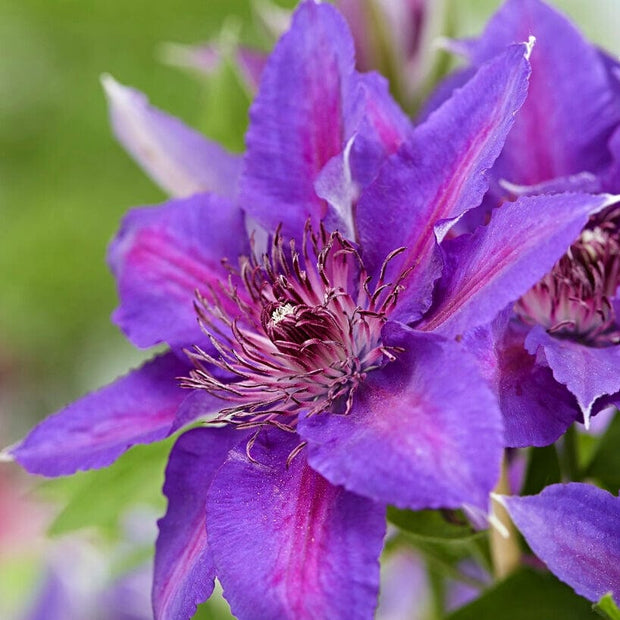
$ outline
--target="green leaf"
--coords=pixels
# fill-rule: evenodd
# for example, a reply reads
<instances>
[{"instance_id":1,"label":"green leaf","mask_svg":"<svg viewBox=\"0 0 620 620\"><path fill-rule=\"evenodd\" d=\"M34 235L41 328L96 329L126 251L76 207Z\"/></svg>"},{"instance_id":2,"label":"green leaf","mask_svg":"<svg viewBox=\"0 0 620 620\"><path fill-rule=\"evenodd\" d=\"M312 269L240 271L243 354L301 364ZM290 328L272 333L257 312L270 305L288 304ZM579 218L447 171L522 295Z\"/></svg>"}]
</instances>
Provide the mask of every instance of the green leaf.
<instances>
[{"instance_id":1,"label":"green leaf","mask_svg":"<svg viewBox=\"0 0 620 620\"><path fill-rule=\"evenodd\" d=\"M620 620L620 610L614 600L611 592L605 595L592 607L599 615L608 620Z\"/></svg>"},{"instance_id":2,"label":"green leaf","mask_svg":"<svg viewBox=\"0 0 620 620\"><path fill-rule=\"evenodd\" d=\"M438 541L460 540L473 537L477 534L459 512L445 512L429 510L418 511L402 510L389 506L387 513L387 518L393 524L410 534L424 539Z\"/></svg>"},{"instance_id":3,"label":"green leaf","mask_svg":"<svg viewBox=\"0 0 620 620\"><path fill-rule=\"evenodd\" d=\"M171 447L172 439L146 446L135 446L108 468L96 471L82 472L70 477L51 482L46 485L45 491L57 500L66 502L65 506L52 524L49 531L50 535L58 535L86 527L97 527L110 536L117 536L120 532L122 515L132 506L143 504L153 505L163 512L165 504L161 490L163 484L164 470Z\"/></svg>"},{"instance_id":4,"label":"green leaf","mask_svg":"<svg viewBox=\"0 0 620 620\"><path fill-rule=\"evenodd\" d=\"M539 572L529 568L523 568L484 593L480 598L450 614L446 620L524 620L550 620L558 617L564 620L591 620L596 616L587 600L575 594L570 587L562 583L549 573Z\"/></svg>"},{"instance_id":5,"label":"green leaf","mask_svg":"<svg viewBox=\"0 0 620 620\"><path fill-rule=\"evenodd\" d=\"M586 472L586 477L594 478L603 486L608 490L615 494L620 486L620 450L617 449L620 444L620 416L617 412L614 418L599 443L598 447Z\"/></svg>"},{"instance_id":6,"label":"green leaf","mask_svg":"<svg viewBox=\"0 0 620 620\"><path fill-rule=\"evenodd\" d=\"M525 479L522 490L522 495L532 495L537 494L543 490L547 485L560 482L561 477L560 466L557 451L554 444L546 447L530 449L529 459Z\"/></svg>"},{"instance_id":7,"label":"green leaf","mask_svg":"<svg viewBox=\"0 0 620 620\"><path fill-rule=\"evenodd\" d=\"M404 543L420 552L432 568L439 573L469 583L474 586L479 586L459 571L458 563L467 558L472 558L490 571L490 556L486 532L475 532L459 511L434 511L430 510L418 511L401 510L393 507L388 507L387 515L390 522L400 528L403 534L394 541L396 546Z\"/></svg>"},{"instance_id":8,"label":"green leaf","mask_svg":"<svg viewBox=\"0 0 620 620\"><path fill-rule=\"evenodd\" d=\"M585 471L589 466L598 447L599 443L599 438L588 433L581 432L577 434L578 460L578 464L581 471Z\"/></svg>"}]
</instances>

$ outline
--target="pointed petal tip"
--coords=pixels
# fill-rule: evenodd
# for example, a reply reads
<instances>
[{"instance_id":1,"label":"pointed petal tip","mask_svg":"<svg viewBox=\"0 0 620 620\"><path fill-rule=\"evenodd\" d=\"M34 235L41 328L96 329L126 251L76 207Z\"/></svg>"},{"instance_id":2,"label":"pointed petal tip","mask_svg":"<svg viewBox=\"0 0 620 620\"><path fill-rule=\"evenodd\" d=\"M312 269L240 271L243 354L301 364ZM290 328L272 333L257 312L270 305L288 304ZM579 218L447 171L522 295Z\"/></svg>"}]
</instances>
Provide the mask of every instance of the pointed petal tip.
<instances>
[{"instance_id":1,"label":"pointed petal tip","mask_svg":"<svg viewBox=\"0 0 620 620\"><path fill-rule=\"evenodd\" d=\"M492 492L490 494L491 499L499 503L500 505L505 506L505 502L504 501L505 497L506 496Z\"/></svg>"},{"instance_id":2,"label":"pointed petal tip","mask_svg":"<svg viewBox=\"0 0 620 620\"><path fill-rule=\"evenodd\" d=\"M131 98L143 97L146 101L146 96L119 82L110 74L105 72L100 75L100 81L110 109L115 109L118 111L125 110L129 110L131 106Z\"/></svg>"},{"instance_id":3,"label":"pointed petal tip","mask_svg":"<svg viewBox=\"0 0 620 620\"><path fill-rule=\"evenodd\" d=\"M506 540L510 538L510 533L508 529L497 515L491 513L488 518L489 525L504 539Z\"/></svg>"},{"instance_id":4,"label":"pointed petal tip","mask_svg":"<svg viewBox=\"0 0 620 620\"><path fill-rule=\"evenodd\" d=\"M603 197L605 197L604 205L602 208L609 206L618 202L620 202L620 194L602 194Z\"/></svg>"},{"instance_id":5,"label":"pointed petal tip","mask_svg":"<svg viewBox=\"0 0 620 620\"><path fill-rule=\"evenodd\" d=\"M115 78L110 74L105 72L100 75L100 81L106 95L110 99L116 98L121 95L125 87L115 80Z\"/></svg>"},{"instance_id":6,"label":"pointed petal tip","mask_svg":"<svg viewBox=\"0 0 620 620\"><path fill-rule=\"evenodd\" d=\"M7 447L0 451L0 463L5 463L14 462L15 458L13 454L13 450L18 447L20 442L17 442Z\"/></svg>"},{"instance_id":7,"label":"pointed petal tip","mask_svg":"<svg viewBox=\"0 0 620 620\"><path fill-rule=\"evenodd\" d=\"M100 81L104 91L107 100L111 108L115 108L119 110L124 108L129 109L131 106L132 97L135 102L139 98L148 103L147 96L117 81L111 74L105 72L100 75Z\"/></svg>"},{"instance_id":8,"label":"pointed petal tip","mask_svg":"<svg viewBox=\"0 0 620 620\"><path fill-rule=\"evenodd\" d=\"M530 35L527 42L525 42L526 50L524 56L526 60L529 60L533 49L536 42L536 37L532 35Z\"/></svg>"}]
</instances>

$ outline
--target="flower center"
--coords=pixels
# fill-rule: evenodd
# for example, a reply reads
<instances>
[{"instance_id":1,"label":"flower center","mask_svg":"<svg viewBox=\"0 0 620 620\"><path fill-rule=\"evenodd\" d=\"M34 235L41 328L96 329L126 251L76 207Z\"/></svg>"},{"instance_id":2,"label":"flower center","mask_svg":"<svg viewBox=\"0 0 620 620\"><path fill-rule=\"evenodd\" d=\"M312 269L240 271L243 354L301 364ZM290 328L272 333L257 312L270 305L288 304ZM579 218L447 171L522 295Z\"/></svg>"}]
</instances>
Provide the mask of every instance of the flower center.
<instances>
[{"instance_id":1,"label":"flower center","mask_svg":"<svg viewBox=\"0 0 620 620\"><path fill-rule=\"evenodd\" d=\"M342 414L349 413L355 391L368 372L393 360L396 350L381 344L381 329L397 300L401 282L384 283L385 266L400 250L387 257L374 289L370 290L370 279L355 247L337 232L329 234L322 228L317 235L308 224L304 232L302 248L299 252L292 241L286 246L280 232L276 233L269 253L259 259L254 255L241 259L239 271L232 271L228 285L211 289L207 295L198 295L196 305L199 319L215 350L213 354L197 348L187 353L196 367L182 383L187 387L206 390L232 404L220 411L213 423L230 423L245 428L272 425L294 431L300 412L311 416L326 411Z\"/></svg>"},{"instance_id":2,"label":"flower center","mask_svg":"<svg viewBox=\"0 0 620 620\"><path fill-rule=\"evenodd\" d=\"M542 325L550 334L580 341L591 346L601 347L614 345L620 342L620 333L618 329L613 301L620 282L620 206L615 206L599 215L593 216L577 240L546 276L523 296L515 306L515 310L525 321Z\"/></svg>"}]
</instances>

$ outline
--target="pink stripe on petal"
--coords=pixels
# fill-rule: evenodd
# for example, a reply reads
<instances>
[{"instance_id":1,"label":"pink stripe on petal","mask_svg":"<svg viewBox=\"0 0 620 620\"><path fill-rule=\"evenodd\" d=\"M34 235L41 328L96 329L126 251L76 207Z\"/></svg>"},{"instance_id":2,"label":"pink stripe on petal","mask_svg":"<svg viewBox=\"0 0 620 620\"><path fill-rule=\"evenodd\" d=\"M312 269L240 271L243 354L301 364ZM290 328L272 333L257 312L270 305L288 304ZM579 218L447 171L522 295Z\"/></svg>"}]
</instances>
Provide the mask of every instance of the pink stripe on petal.
<instances>
[{"instance_id":1,"label":"pink stripe on petal","mask_svg":"<svg viewBox=\"0 0 620 620\"><path fill-rule=\"evenodd\" d=\"M28 471L49 476L67 475L80 470L105 467L109 465L132 445L153 442L166 437L175 418L178 407L189 393L179 387L177 377L188 373L189 365L181 362L175 355L169 353L154 359L107 386L86 396L46 419L33 429L27 437L10 450L10 454Z\"/></svg>"},{"instance_id":2,"label":"pink stripe on petal","mask_svg":"<svg viewBox=\"0 0 620 620\"><path fill-rule=\"evenodd\" d=\"M258 94L250 110L250 125L247 135L247 149L241 181L241 201L253 217L270 231L282 222L286 235L298 235L306 221L310 216L315 224L326 214L326 204L314 193L314 182L324 165L343 149L345 141L345 109L354 73L353 44L345 22L330 5L304 1L295 13L291 28L280 40L263 71Z\"/></svg>"},{"instance_id":3,"label":"pink stripe on petal","mask_svg":"<svg viewBox=\"0 0 620 620\"><path fill-rule=\"evenodd\" d=\"M357 390L349 415L313 415L301 420L298 428L302 438L308 442L308 460L310 465L332 482L377 501L415 510L427 508L457 508L469 503L486 511L489 493L497 481L503 444L501 417L496 400L474 362L463 347L432 334L426 334L389 322L384 329L384 344L403 348L395 360L381 369L372 371Z\"/></svg>"},{"instance_id":4,"label":"pink stripe on petal","mask_svg":"<svg viewBox=\"0 0 620 620\"><path fill-rule=\"evenodd\" d=\"M577 174L583 171L599 172L610 159L606 145L611 133L620 121L620 112L603 57L594 45L590 44L564 15L541 0L508 0L490 21L481 38L471 46L474 62L479 64L491 58L512 42L534 35L538 41L531 56L532 72L528 98L519 112L513 129L508 137L505 150L498 161L497 175L518 184L533 185L549 179Z\"/></svg>"},{"instance_id":5,"label":"pink stripe on petal","mask_svg":"<svg viewBox=\"0 0 620 620\"><path fill-rule=\"evenodd\" d=\"M480 203L489 185L484 173L492 166L514 121L514 115L525 99L530 69L528 59L532 44L521 44L512 46L496 58L482 67L466 85L460 89L413 132L412 136L382 168L377 179L361 197L357 207L357 222L360 240L372 269L378 269L385 257L396 248L404 246L408 251L391 264L389 271L393 278L406 267L414 267L405 283L407 287L401 296L401 312L419 316L429 306L431 287L441 271L436 254L436 241L442 239L449 227L447 220L453 220ZM382 227L379 235L376 227L377 213L381 213Z\"/></svg>"},{"instance_id":6,"label":"pink stripe on petal","mask_svg":"<svg viewBox=\"0 0 620 620\"><path fill-rule=\"evenodd\" d=\"M243 448L235 450L220 470L209 491L207 503L207 530L218 576L233 613L240 618L307 620L319 618L371 618L376 604L379 582L378 559L385 529L384 507L332 485L308 466L303 452L293 459L289 468L286 464L287 457L300 441L298 437L279 431L261 433L250 453L257 463L250 462Z\"/></svg>"},{"instance_id":7,"label":"pink stripe on petal","mask_svg":"<svg viewBox=\"0 0 620 620\"><path fill-rule=\"evenodd\" d=\"M232 265L236 265L239 256L250 251L241 211L234 204L213 194L203 194L184 199L173 200L160 206L135 209L127 214L119 233L109 248L108 261L118 281L120 304L113 317L135 346L146 347L165 342L174 347L187 346L202 342L203 336L198 325L194 304L196 290L205 291L209 285L217 284L228 277L221 260L227 257Z\"/></svg>"},{"instance_id":8,"label":"pink stripe on petal","mask_svg":"<svg viewBox=\"0 0 620 620\"><path fill-rule=\"evenodd\" d=\"M210 596L214 587L215 570L208 546L206 524L206 497L209 486L231 448L244 438L244 434L232 428L217 429L194 429L182 435L173 448L166 471L164 492L168 499L168 508L166 514L158 523L160 531L156 546L153 588L152 595L155 620L174 620L189 619L196 612L196 606Z\"/></svg>"},{"instance_id":9,"label":"pink stripe on petal","mask_svg":"<svg viewBox=\"0 0 620 620\"><path fill-rule=\"evenodd\" d=\"M615 199L606 195L594 196L587 194L560 194L544 196L524 197L512 203L507 203L495 210L489 224L470 234L443 243L445 267L433 307L419 327L427 331L437 331L450 338L490 321L509 303L515 301L548 272L578 236L590 215L609 205Z\"/></svg>"}]
</instances>

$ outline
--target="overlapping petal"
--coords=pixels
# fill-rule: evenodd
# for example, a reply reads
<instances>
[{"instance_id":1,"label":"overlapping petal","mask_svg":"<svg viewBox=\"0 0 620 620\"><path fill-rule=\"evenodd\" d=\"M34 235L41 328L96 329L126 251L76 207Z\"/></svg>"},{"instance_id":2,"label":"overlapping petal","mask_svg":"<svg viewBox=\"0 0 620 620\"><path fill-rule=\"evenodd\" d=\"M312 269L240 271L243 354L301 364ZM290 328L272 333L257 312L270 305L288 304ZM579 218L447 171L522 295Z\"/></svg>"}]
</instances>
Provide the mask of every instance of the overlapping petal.
<instances>
[{"instance_id":1,"label":"overlapping petal","mask_svg":"<svg viewBox=\"0 0 620 620\"><path fill-rule=\"evenodd\" d=\"M241 618L308 620L319 618L372 618L376 602L379 584L378 556L381 549L385 530L384 506L332 485L307 465L303 451L287 466L287 456L296 446L297 438L282 431L262 432L251 450L252 463L242 447L233 451L210 487L207 502L207 531L218 575L233 614Z\"/></svg>"},{"instance_id":2,"label":"overlapping petal","mask_svg":"<svg viewBox=\"0 0 620 620\"><path fill-rule=\"evenodd\" d=\"M353 42L343 19L332 7L310 1L302 4L296 12L290 29L277 44L263 71L258 94L250 110L250 125L246 138L247 149L241 181L240 197L250 214L269 230L274 230L281 222L286 235L298 235L308 217L316 224L326 214L326 205L314 192L313 184L323 166L342 150L345 140L345 103L348 99L354 68Z\"/></svg>"},{"instance_id":3,"label":"overlapping petal","mask_svg":"<svg viewBox=\"0 0 620 620\"><path fill-rule=\"evenodd\" d=\"M370 73L357 76L355 91L351 98L354 103L348 116L347 136L351 135L341 153L335 156L323 167L315 182L315 193L327 202L329 208L324 221L329 230L338 229L351 239L357 239L357 232L354 220L355 206L358 198L363 189L375 179L382 163L386 157L394 153L412 131L412 124L391 98L386 80L378 74Z\"/></svg>"},{"instance_id":4,"label":"overlapping petal","mask_svg":"<svg viewBox=\"0 0 620 620\"><path fill-rule=\"evenodd\" d=\"M41 422L17 445L9 449L8 453L28 471L49 476L69 475L79 470L106 467L133 445L153 442L166 437L175 418L177 409L188 393L179 387L175 377L187 374L189 364L183 363L174 355L169 353L155 358L109 385L84 397Z\"/></svg>"},{"instance_id":5,"label":"overlapping petal","mask_svg":"<svg viewBox=\"0 0 620 620\"><path fill-rule=\"evenodd\" d=\"M104 76L102 80L109 103L111 121L116 137L138 164L170 195L182 197L201 192L211 191L230 197L235 196L241 165L241 158L226 151L217 143L212 142L174 117L170 116L150 105L146 96L134 89L123 86L109 76Z\"/></svg>"},{"instance_id":6,"label":"overlapping petal","mask_svg":"<svg viewBox=\"0 0 620 620\"><path fill-rule=\"evenodd\" d=\"M571 194L558 194L546 196L523 197L494 211L491 221L487 226L478 228L474 233L446 241L442 246L444 258L444 270L436 292L433 306L420 325L420 329L437 331L449 337L457 335L490 321L510 302L514 302L545 275L562 256L578 236L590 215L611 204L616 199L607 195Z\"/></svg>"},{"instance_id":7,"label":"overlapping petal","mask_svg":"<svg viewBox=\"0 0 620 620\"><path fill-rule=\"evenodd\" d=\"M396 248L405 247L408 251L392 263L389 271L393 276L405 268L414 267L406 282L407 287L402 296L399 308L411 320L420 316L428 307L432 285L440 273L440 264L436 252L436 239L442 240L450 222L460 217L464 212L480 203L488 187L484 172L491 167L499 154L516 112L526 98L531 44L519 44L511 47L480 69L470 81L439 108L383 166L376 181L367 189L357 205L356 222L360 242L364 248L364 255L371 272L378 270L386 256ZM377 229L377 217L380 212L382 226Z\"/></svg>"},{"instance_id":8,"label":"overlapping petal","mask_svg":"<svg viewBox=\"0 0 620 620\"><path fill-rule=\"evenodd\" d=\"M554 574L574 588L577 593L593 601L597 601L609 591L617 601L620 597L620 499L607 492L588 484L572 483L563 485L552 485L536 496L502 498L512 519L536 555L543 560Z\"/></svg>"},{"instance_id":9,"label":"overlapping petal","mask_svg":"<svg viewBox=\"0 0 620 620\"><path fill-rule=\"evenodd\" d=\"M324 167L334 158L341 156L348 141L356 136L352 157L353 180L363 185L373 178L379 163L401 143L409 129L409 121L389 96L386 81L375 75L362 75L355 72L353 42L344 19L329 5L307 0L295 12L291 28L278 43L262 74L259 92L250 110L250 126L246 137L247 149L241 181L241 202L251 215L266 229L272 230L281 224L286 236L297 237L308 219L315 225L328 214L328 203L315 192L315 183Z\"/></svg>"},{"instance_id":10,"label":"overlapping petal","mask_svg":"<svg viewBox=\"0 0 620 620\"><path fill-rule=\"evenodd\" d=\"M505 445L511 447L546 446L557 440L575 420L581 417L575 397L562 385L554 380L551 369L524 348L525 338L530 328L517 319L513 319L512 308L508 308L491 323L468 331L464 336L463 345L475 356L484 375L496 391L503 417Z\"/></svg>"},{"instance_id":11,"label":"overlapping petal","mask_svg":"<svg viewBox=\"0 0 620 620\"><path fill-rule=\"evenodd\" d=\"M562 14L539 0L509 0L492 18L481 38L470 46L473 62L478 64L491 58L507 45L534 35L538 41L532 53L532 73L528 98L519 113L515 125L508 138L496 172L498 176L523 185L533 185L553 178L571 175L584 171L598 172L610 160L606 145L608 139L620 120L620 109L610 87L608 71L601 55Z\"/></svg>"},{"instance_id":12,"label":"overlapping petal","mask_svg":"<svg viewBox=\"0 0 620 620\"><path fill-rule=\"evenodd\" d=\"M148 347L163 341L174 347L197 344L201 336L193 303L196 289L203 291L227 278L227 273L222 264L222 259L229 257L234 267L238 256L249 253L249 244L241 211L227 199L211 194L201 194L188 198L169 201L160 206L134 209L125 216L120 232L110 246L108 258L112 270L117 278L120 304L112 317L136 346Z\"/></svg>"},{"instance_id":13,"label":"overlapping petal","mask_svg":"<svg viewBox=\"0 0 620 620\"><path fill-rule=\"evenodd\" d=\"M397 361L371 373L356 392L350 415L317 415L300 421L299 432L308 443L308 463L333 483L382 502L413 509L448 507L455 508L467 503L486 510L489 493L497 480L503 443L501 418L496 400L477 370L475 363L459 345L434 335L417 332L391 323L384 331L386 343L404 348Z\"/></svg>"},{"instance_id":14,"label":"overlapping petal","mask_svg":"<svg viewBox=\"0 0 620 620\"><path fill-rule=\"evenodd\" d=\"M540 325L531 330L525 342L527 349L534 354L542 348L546 360L553 372L555 379L567 387L576 396L587 425L593 412L593 408L597 399L604 396L612 396L620 392L620 347L616 346L598 348L584 345L579 342L550 336Z\"/></svg>"},{"instance_id":15,"label":"overlapping petal","mask_svg":"<svg viewBox=\"0 0 620 620\"><path fill-rule=\"evenodd\" d=\"M180 437L171 452L166 472L164 491L169 503L166 514L159 522L159 535L156 546L153 588L153 607L156 620L175 620L192 617L197 605L210 597L214 586L215 569L207 542L206 517L206 495L214 476L232 447L243 439L244 435L231 428L191 430Z\"/></svg>"}]
</instances>

